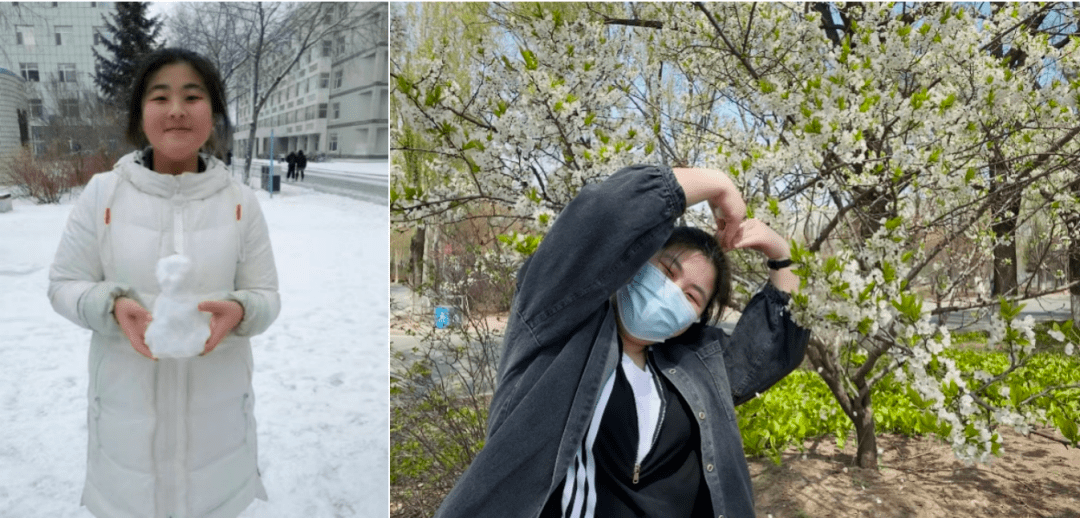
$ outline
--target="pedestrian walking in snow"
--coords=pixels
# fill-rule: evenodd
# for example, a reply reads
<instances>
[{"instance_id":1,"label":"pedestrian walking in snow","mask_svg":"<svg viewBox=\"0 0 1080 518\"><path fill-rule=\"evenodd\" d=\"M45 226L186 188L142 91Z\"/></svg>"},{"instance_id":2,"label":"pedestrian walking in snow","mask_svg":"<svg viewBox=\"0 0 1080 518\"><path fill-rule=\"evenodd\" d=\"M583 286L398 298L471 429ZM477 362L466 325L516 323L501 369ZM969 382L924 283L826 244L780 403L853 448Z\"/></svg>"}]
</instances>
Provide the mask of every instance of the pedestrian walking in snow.
<instances>
[{"instance_id":1,"label":"pedestrian walking in snow","mask_svg":"<svg viewBox=\"0 0 1080 518\"><path fill-rule=\"evenodd\" d=\"M436 512L438 518L656 517L685 518L704 516L752 517L755 513L751 482L733 407L766 389L801 364L810 333L793 322L785 306L800 280L790 271L789 244L761 221L744 218L746 206L731 180L722 171L634 165L619 171L599 185L587 185L561 213L535 253L520 267L490 411L485 445ZM770 282L749 301L732 335L711 325L729 300L730 275L724 249L752 249L769 258ZM697 228L674 226L685 208L707 200L717 218L717 237Z\"/></svg>"},{"instance_id":2,"label":"pedestrian walking in snow","mask_svg":"<svg viewBox=\"0 0 1080 518\"><path fill-rule=\"evenodd\" d=\"M303 181L304 177L304 171L306 167L307 163L307 159L304 154L303 150L299 150L296 156L297 173L300 181Z\"/></svg>"},{"instance_id":3,"label":"pedestrian walking in snow","mask_svg":"<svg viewBox=\"0 0 1080 518\"><path fill-rule=\"evenodd\" d=\"M287 180L289 179L296 180L297 161L297 157L295 152L291 152L286 156L285 160L287 164Z\"/></svg>"},{"instance_id":4,"label":"pedestrian walking in snow","mask_svg":"<svg viewBox=\"0 0 1080 518\"><path fill-rule=\"evenodd\" d=\"M280 310L276 269L267 226L253 191L231 178L228 168L216 156L215 123L230 131L220 75L206 58L182 49L162 49L147 56L134 79L128 114L127 139L141 149L121 158L112 171L92 177L73 208L49 273L49 298L56 312L93 332L89 352L88 462L81 502L98 518L236 517L256 498L267 499L257 464L250 337L268 329ZM183 351L155 358L167 346L147 333L148 324L170 318L171 314L152 314L145 308L165 308L156 302L174 292L189 298L208 319L197 325L169 322L162 337L191 332L208 336L198 355ZM179 296L170 305L183 305Z\"/></svg>"}]
</instances>

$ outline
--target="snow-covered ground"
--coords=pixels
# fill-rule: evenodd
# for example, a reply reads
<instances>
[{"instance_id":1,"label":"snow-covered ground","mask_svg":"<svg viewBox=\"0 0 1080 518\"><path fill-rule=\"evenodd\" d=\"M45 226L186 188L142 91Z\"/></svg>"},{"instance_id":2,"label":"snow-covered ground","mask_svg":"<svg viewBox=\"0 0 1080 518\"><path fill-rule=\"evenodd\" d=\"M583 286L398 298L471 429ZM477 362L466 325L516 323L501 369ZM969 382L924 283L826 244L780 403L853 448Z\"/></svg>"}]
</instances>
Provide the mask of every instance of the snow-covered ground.
<instances>
[{"instance_id":1,"label":"snow-covered ground","mask_svg":"<svg viewBox=\"0 0 1080 518\"><path fill-rule=\"evenodd\" d=\"M383 181L389 181L389 167L387 161L358 161L351 161L307 162L305 172L322 172L375 178L379 178ZM287 164L282 160L274 160L276 174L285 174ZM268 164L270 160L262 159L252 159L253 175L259 172L256 166ZM242 159L238 160L234 159L234 165L243 163Z\"/></svg>"},{"instance_id":2,"label":"snow-covered ground","mask_svg":"<svg viewBox=\"0 0 1080 518\"><path fill-rule=\"evenodd\" d=\"M260 467L270 501L256 500L241 516L251 518L385 517L388 512L388 255L387 207L303 189L290 189L271 198L263 191L258 196L269 225L279 275L282 311L269 331L252 339L255 363L254 383ZM0 516L18 518L86 518L92 515L79 505L86 464L87 429L86 424L87 353L90 333L54 313L46 296L48 270L72 204L40 206L16 199L13 211L0 214L0 449Z\"/></svg>"}]
</instances>

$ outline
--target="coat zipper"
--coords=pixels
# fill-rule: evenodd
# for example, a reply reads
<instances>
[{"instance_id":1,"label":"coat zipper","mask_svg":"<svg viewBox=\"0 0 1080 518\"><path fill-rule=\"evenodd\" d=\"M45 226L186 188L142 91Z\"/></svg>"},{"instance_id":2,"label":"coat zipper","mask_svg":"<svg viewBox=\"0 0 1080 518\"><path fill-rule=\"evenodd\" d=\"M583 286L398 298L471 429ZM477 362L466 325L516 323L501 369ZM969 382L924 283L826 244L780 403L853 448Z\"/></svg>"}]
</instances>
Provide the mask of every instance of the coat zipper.
<instances>
[{"instance_id":1,"label":"coat zipper","mask_svg":"<svg viewBox=\"0 0 1080 518\"><path fill-rule=\"evenodd\" d=\"M651 377L655 387L661 404L659 417L655 426L651 440L649 449L645 456L652 452L658 440L659 433L666 415L666 398L664 395L663 385L658 378L660 373L652 359L652 355L647 352L647 364L651 371ZM641 462L645 461L643 457L635 461L632 478L632 483L636 485L640 479Z\"/></svg>"}]
</instances>

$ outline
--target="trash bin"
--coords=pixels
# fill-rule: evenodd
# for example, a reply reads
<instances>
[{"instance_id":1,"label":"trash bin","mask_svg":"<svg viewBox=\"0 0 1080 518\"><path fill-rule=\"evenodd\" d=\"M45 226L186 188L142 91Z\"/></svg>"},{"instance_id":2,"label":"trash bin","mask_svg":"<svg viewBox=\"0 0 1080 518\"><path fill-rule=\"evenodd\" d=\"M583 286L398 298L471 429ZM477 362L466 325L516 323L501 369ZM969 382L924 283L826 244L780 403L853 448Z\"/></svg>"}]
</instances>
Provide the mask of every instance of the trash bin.
<instances>
[{"instance_id":1,"label":"trash bin","mask_svg":"<svg viewBox=\"0 0 1080 518\"><path fill-rule=\"evenodd\" d=\"M457 308L450 306L435 306L435 327L438 329L444 329L450 327L456 327L461 325L461 317Z\"/></svg>"},{"instance_id":2,"label":"trash bin","mask_svg":"<svg viewBox=\"0 0 1080 518\"><path fill-rule=\"evenodd\" d=\"M261 165L261 182L260 187L263 190L267 190L267 186L269 181L269 169L270 171L269 165ZM273 192L280 192L280 184L281 176L276 174L273 177Z\"/></svg>"},{"instance_id":3,"label":"trash bin","mask_svg":"<svg viewBox=\"0 0 1080 518\"><path fill-rule=\"evenodd\" d=\"M0 213L8 212L12 210L12 197L10 193L4 192L0 192Z\"/></svg>"}]
</instances>

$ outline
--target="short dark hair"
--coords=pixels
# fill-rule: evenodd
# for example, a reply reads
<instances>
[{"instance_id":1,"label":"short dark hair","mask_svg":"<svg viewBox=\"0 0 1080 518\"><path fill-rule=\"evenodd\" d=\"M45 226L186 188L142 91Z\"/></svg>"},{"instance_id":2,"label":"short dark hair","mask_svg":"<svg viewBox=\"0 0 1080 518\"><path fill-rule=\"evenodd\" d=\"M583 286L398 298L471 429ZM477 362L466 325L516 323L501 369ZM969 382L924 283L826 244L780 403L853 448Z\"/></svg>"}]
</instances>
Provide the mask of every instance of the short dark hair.
<instances>
[{"instance_id":1,"label":"short dark hair","mask_svg":"<svg viewBox=\"0 0 1080 518\"><path fill-rule=\"evenodd\" d=\"M727 305L730 299L731 283L730 270L726 256L720 245L713 235L699 228L684 226L679 226L674 228L673 232L664 245L662 249L680 248L692 251L700 251L710 262L716 271L712 295L704 306L699 322L704 325L714 322L719 317L723 307Z\"/></svg>"},{"instance_id":2,"label":"short dark hair","mask_svg":"<svg viewBox=\"0 0 1080 518\"><path fill-rule=\"evenodd\" d=\"M179 48L165 48L153 52L145 57L139 67L130 90L128 102L128 121L126 135L128 142L139 148L143 148L149 143L142 129L143 120L142 113L143 102L149 80L160 69L168 65L179 63L187 63L201 77L210 99L214 123L214 127L206 146L215 156L222 157L224 147L218 138L226 138L230 132L230 123L227 113L224 86L216 67L208 60L195 52Z\"/></svg>"}]
</instances>

